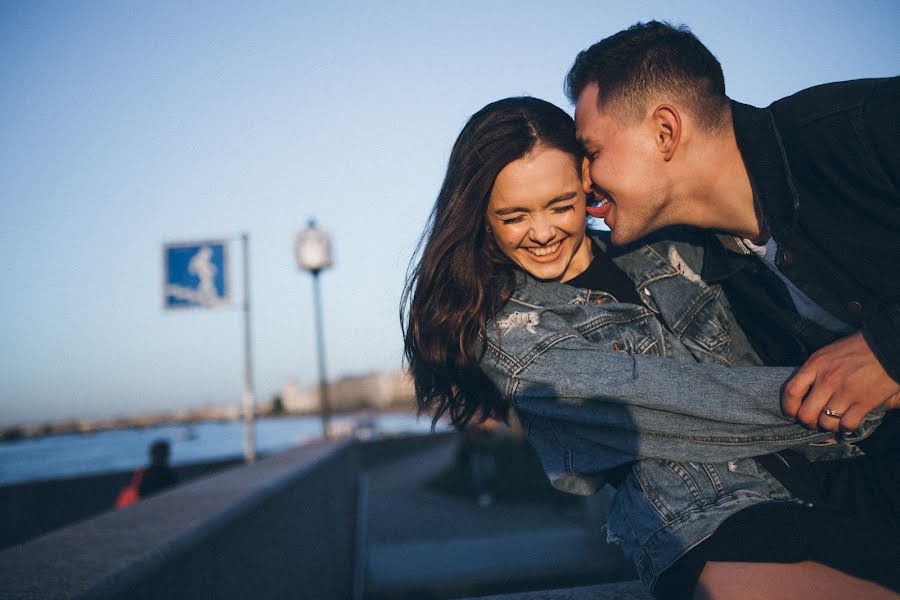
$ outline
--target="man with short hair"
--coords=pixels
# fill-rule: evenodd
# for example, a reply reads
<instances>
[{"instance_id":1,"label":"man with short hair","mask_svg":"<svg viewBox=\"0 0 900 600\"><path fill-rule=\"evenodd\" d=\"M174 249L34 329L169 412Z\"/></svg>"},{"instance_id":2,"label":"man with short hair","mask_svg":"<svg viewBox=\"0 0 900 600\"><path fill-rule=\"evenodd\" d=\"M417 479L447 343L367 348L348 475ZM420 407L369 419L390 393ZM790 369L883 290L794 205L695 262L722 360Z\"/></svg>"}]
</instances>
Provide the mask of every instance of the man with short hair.
<instances>
[{"instance_id":1,"label":"man with short hair","mask_svg":"<svg viewBox=\"0 0 900 600\"><path fill-rule=\"evenodd\" d=\"M615 34L579 54L567 78L567 94L576 104L576 127L588 157L585 179L601 206L591 212L605 219L615 244L627 244L668 225L686 225L723 232L704 280L723 281L736 313L760 353L783 365L817 350L785 387L784 410L809 426L834 431L853 431L869 411L900 399L900 120L900 78L862 80L819 86L778 101L762 110L727 99L720 63L688 29L652 21ZM755 278L768 293L762 294L748 283ZM759 322L760 315L769 315L775 326ZM732 279L735 271L745 271L736 283ZM754 254L763 260L741 260ZM784 354L784 346L798 350Z\"/></svg>"},{"instance_id":2,"label":"man with short hair","mask_svg":"<svg viewBox=\"0 0 900 600\"><path fill-rule=\"evenodd\" d=\"M600 41L578 55L566 79L567 94L574 103L578 136L585 148L584 181L600 205L588 211L606 220L614 244L626 245L667 226L685 225L708 230L702 278L720 285L754 348L768 365L803 365L783 388L783 411L810 427L850 433L870 411L896 408L900 399L900 248L900 78L860 80L819 86L780 100L762 109L728 99L719 60L686 28L655 22L637 24ZM863 460L810 465L794 455L761 457L759 462L790 489L803 489L825 505L806 525L820 523L835 530L821 539L834 539L843 533L836 514L867 516L894 528L900 515L900 419L892 411L871 439L859 444L870 456ZM764 508L764 519L740 514L708 541L691 551L671 573L683 579L695 576L707 560L735 561L704 569L699 588L730 594L745 584L758 588L779 574L787 579L773 584L782 592L831 575L802 569L780 571L772 565L747 568L745 561L793 562L810 558L795 540L777 539L797 511ZM865 544L857 544L859 566L867 563ZM844 585L831 577L828 586Z\"/></svg>"}]
</instances>

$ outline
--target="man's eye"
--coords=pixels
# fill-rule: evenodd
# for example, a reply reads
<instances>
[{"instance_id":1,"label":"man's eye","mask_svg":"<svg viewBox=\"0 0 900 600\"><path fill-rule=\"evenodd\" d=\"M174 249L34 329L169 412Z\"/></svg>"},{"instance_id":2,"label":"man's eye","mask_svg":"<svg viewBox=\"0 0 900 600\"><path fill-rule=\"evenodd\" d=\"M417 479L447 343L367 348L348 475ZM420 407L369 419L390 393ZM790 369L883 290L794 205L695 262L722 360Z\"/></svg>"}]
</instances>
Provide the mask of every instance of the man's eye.
<instances>
[{"instance_id":1,"label":"man's eye","mask_svg":"<svg viewBox=\"0 0 900 600\"><path fill-rule=\"evenodd\" d=\"M502 220L503 225L509 225L519 223L523 221L524 220L524 216L519 216L508 219Z\"/></svg>"},{"instance_id":2,"label":"man's eye","mask_svg":"<svg viewBox=\"0 0 900 600\"><path fill-rule=\"evenodd\" d=\"M555 213L563 213L574 210L574 204L565 206L561 207L558 207L553 209Z\"/></svg>"}]
</instances>

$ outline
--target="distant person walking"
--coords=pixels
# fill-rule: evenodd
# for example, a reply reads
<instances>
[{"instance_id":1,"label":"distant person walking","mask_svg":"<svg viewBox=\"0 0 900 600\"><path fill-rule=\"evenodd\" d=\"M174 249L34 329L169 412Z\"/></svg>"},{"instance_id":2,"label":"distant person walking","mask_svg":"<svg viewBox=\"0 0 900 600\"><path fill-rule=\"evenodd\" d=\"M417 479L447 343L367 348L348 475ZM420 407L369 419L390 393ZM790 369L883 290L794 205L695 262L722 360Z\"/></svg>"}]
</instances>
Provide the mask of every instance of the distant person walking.
<instances>
[{"instance_id":1,"label":"distant person walking","mask_svg":"<svg viewBox=\"0 0 900 600\"><path fill-rule=\"evenodd\" d=\"M168 440L160 439L153 442L149 449L150 463L147 467L143 467L136 470L129 485L122 489L116 501L115 508L123 508L177 484L178 480L176 472L169 466L170 446Z\"/></svg>"},{"instance_id":2,"label":"distant person walking","mask_svg":"<svg viewBox=\"0 0 900 600\"><path fill-rule=\"evenodd\" d=\"M178 479L176 473L169 465L170 445L167 440L161 439L155 441L150 447L150 464L145 470L140 487L140 497L145 498L177 484Z\"/></svg>"}]
</instances>

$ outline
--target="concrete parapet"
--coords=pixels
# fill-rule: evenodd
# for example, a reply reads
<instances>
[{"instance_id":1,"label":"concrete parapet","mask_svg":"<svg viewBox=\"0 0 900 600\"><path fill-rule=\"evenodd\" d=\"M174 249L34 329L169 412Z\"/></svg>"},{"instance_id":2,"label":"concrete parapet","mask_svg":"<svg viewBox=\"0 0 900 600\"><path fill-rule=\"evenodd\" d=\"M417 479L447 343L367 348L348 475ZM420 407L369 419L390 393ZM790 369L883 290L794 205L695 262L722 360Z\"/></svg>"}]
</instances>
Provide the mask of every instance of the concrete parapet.
<instances>
[{"instance_id":1,"label":"concrete parapet","mask_svg":"<svg viewBox=\"0 0 900 600\"><path fill-rule=\"evenodd\" d=\"M59 528L96 515L111 510L120 489L131 481L134 469L130 470L16 483L0 486L0 550L22 543ZM173 468L182 484L186 482L242 463L244 459L237 457L232 459L175 466Z\"/></svg>"},{"instance_id":2,"label":"concrete parapet","mask_svg":"<svg viewBox=\"0 0 900 600\"><path fill-rule=\"evenodd\" d=\"M304 446L164 492L123 510L106 513L0 553L0 598L275 598L292 597L342 598L351 596L358 475L356 442L346 441Z\"/></svg>"},{"instance_id":3,"label":"concrete parapet","mask_svg":"<svg viewBox=\"0 0 900 600\"><path fill-rule=\"evenodd\" d=\"M558 586L562 588L617 577L630 577L619 559L597 541L590 527L582 527L561 514L553 518L535 508L515 510L520 528L502 534L474 523L467 504L445 497L417 509L429 513L416 521L422 530L416 538L404 538L397 527L430 492L408 490L453 457L454 433L360 442L352 439L304 446L189 482L122 510L111 511L0 552L0 598L34 599L185 598L360 598L364 592L372 597L416 597L414 589L467 590L459 594ZM636 581L608 585L497 596L517 600L603 598L646 600L650 597ZM456 535L446 537L429 530L429 519L452 520ZM390 512L378 528L365 524L369 515L379 515L375 501ZM366 532L374 530L391 535L367 539Z\"/></svg>"}]
</instances>

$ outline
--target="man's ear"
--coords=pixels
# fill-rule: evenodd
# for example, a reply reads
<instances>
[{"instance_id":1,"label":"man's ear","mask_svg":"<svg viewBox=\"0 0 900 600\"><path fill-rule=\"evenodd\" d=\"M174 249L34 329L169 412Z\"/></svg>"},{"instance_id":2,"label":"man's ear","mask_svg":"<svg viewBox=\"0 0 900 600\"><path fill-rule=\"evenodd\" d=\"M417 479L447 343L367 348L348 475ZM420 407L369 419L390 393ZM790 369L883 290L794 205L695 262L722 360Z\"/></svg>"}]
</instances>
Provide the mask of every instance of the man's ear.
<instances>
[{"instance_id":1,"label":"man's ear","mask_svg":"<svg viewBox=\"0 0 900 600\"><path fill-rule=\"evenodd\" d=\"M679 144L683 126L681 115L678 109L671 105L664 104L656 107L652 115L655 137L656 146L662 155L665 161L671 160L675 153Z\"/></svg>"},{"instance_id":2,"label":"man's ear","mask_svg":"<svg viewBox=\"0 0 900 600\"><path fill-rule=\"evenodd\" d=\"M582 161L581 170L582 183L583 191L587 194L591 193L593 188L592 185L592 181L590 175L590 162L587 157L584 157Z\"/></svg>"}]
</instances>

